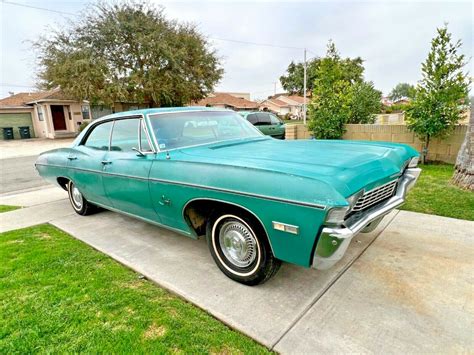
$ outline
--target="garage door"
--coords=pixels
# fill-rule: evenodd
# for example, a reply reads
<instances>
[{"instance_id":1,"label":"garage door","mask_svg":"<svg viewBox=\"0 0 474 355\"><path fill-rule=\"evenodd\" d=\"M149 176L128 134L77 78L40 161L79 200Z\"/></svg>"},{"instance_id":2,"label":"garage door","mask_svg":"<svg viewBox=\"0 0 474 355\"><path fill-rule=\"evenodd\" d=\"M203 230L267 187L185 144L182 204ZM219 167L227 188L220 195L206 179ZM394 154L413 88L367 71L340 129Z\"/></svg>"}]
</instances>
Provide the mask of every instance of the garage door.
<instances>
[{"instance_id":1,"label":"garage door","mask_svg":"<svg viewBox=\"0 0 474 355\"><path fill-rule=\"evenodd\" d=\"M31 137L34 137L34 133L32 121L31 113L0 113L0 139L4 139L3 134L3 127L12 127L15 140L20 138L19 127L25 126L29 126L30 132Z\"/></svg>"}]
</instances>

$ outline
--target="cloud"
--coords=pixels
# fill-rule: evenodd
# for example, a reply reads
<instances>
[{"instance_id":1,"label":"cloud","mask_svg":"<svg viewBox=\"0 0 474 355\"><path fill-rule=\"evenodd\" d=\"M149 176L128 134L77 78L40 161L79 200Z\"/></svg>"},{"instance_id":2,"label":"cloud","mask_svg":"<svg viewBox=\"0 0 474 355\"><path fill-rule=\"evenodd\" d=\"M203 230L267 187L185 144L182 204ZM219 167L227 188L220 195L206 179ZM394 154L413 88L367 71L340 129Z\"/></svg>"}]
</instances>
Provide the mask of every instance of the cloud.
<instances>
[{"instance_id":1,"label":"cloud","mask_svg":"<svg viewBox=\"0 0 474 355\"><path fill-rule=\"evenodd\" d=\"M460 39L464 42L463 51L467 57L472 57L472 4L468 2L305 2L298 3L263 2L168 2L162 3L168 16L177 20L196 23L202 33L210 37L210 42L222 59L226 75L216 89L222 91L240 91L251 92L254 97L264 97L273 93L275 83L284 72L290 61L302 61L303 50L281 48L222 41L216 39L227 39L272 44L276 46L305 47L310 50L309 56L324 55L327 41L333 39L342 56L361 56L365 61L365 78L373 81L376 87L387 93L399 82L416 83L421 77L421 64L428 52L431 38L435 35L436 28L447 22L454 39ZM64 24L66 16L38 10L12 6L2 2L1 7L2 37L1 52L1 82L22 85L34 85L34 57L27 41L36 39L41 34L45 34L45 25ZM46 2L38 6L74 13L85 7L85 3ZM1 97L6 96L9 91L24 91L25 88L1 86Z\"/></svg>"}]
</instances>

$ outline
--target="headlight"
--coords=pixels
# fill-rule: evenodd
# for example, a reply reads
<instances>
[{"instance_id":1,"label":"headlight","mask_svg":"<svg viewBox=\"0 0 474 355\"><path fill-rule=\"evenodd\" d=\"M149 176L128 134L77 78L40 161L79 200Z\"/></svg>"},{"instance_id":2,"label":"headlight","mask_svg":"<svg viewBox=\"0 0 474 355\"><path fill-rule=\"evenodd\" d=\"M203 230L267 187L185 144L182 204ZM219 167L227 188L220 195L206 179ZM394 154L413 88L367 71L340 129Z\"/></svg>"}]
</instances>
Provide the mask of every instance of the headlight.
<instances>
[{"instance_id":1,"label":"headlight","mask_svg":"<svg viewBox=\"0 0 474 355\"><path fill-rule=\"evenodd\" d=\"M344 218L349 209L349 207L342 207L340 208L333 208L329 210L326 220L326 223L339 225L343 223L344 222Z\"/></svg>"},{"instance_id":2,"label":"headlight","mask_svg":"<svg viewBox=\"0 0 474 355\"><path fill-rule=\"evenodd\" d=\"M413 157L410 161L408 165L408 168L416 168L418 164L419 160L419 157Z\"/></svg>"}]
</instances>

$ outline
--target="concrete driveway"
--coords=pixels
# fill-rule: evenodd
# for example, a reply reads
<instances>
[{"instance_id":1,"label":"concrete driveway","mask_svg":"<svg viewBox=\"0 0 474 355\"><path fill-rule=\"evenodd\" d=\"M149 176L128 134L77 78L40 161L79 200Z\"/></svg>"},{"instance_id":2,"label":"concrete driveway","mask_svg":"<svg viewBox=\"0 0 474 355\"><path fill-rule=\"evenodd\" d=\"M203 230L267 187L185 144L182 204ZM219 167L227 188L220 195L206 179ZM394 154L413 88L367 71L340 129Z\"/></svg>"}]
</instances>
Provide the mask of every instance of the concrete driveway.
<instances>
[{"instance_id":1,"label":"concrete driveway","mask_svg":"<svg viewBox=\"0 0 474 355\"><path fill-rule=\"evenodd\" d=\"M39 177L34 168L34 163L41 152L53 149L68 147L72 143L73 139L27 139L23 140L0 140L0 194L11 194L30 189L35 189L49 185L43 179Z\"/></svg>"},{"instance_id":2,"label":"concrete driveway","mask_svg":"<svg viewBox=\"0 0 474 355\"><path fill-rule=\"evenodd\" d=\"M111 212L104 212L88 217L81 217L73 213L64 191L57 188L0 197L0 203L21 204L31 206L24 209L0 214L2 231L40 223L49 222L206 310L219 319L278 352L289 354L324 352L392 353L411 352L474 352L472 325L474 310L473 290L474 222L453 219L396 210L372 233L362 235L354 240L346 257L335 268L323 272L284 264L274 279L259 287L247 287L230 281L217 268L208 252L205 240L195 241L169 231Z\"/></svg>"}]
</instances>

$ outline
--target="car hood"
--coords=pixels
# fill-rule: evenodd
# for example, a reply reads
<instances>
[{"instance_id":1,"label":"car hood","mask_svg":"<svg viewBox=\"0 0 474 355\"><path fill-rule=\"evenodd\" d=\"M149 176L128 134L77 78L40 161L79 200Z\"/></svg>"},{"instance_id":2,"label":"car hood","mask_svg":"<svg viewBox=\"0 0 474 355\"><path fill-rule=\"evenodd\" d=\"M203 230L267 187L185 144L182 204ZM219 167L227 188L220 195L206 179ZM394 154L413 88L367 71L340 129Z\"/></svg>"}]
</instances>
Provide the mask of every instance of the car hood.
<instances>
[{"instance_id":1,"label":"car hood","mask_svg":"<svg viewBox=\"0 0 474 355\"><path fill-rule=\"evenodd\" d=\"M336 189L342 196L347 197L363 188L369 189L399 176L410 158L419 154L414 149L406 145L393 143L338 140L289 140L283 141L270 138L232 142L189 148L181 150L184 155L195 157L204 162L265 170L323 181Z\"/></svg>"}]
</instances>

